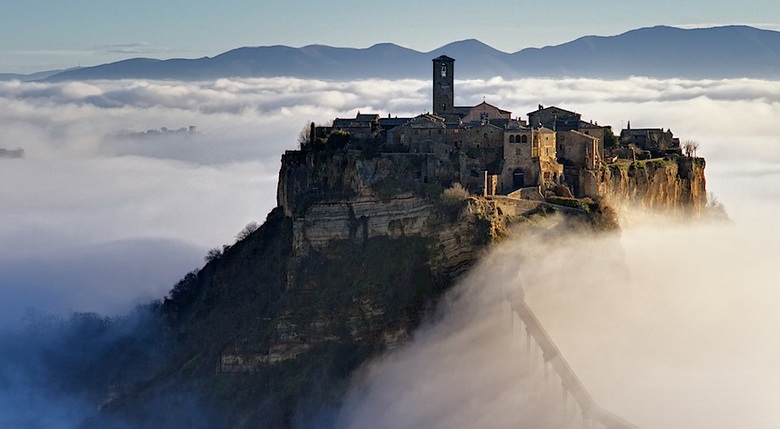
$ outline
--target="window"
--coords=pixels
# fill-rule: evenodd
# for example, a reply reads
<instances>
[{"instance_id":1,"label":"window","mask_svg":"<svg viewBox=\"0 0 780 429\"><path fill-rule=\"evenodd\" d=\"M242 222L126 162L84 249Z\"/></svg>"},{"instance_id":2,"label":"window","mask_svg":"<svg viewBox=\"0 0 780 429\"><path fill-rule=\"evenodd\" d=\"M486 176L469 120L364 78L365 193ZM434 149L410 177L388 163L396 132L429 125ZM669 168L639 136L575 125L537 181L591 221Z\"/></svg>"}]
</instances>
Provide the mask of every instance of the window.
<instances>
[{"instance_id":1,"label":"window","mask_svg":"<svg viewBox=\"0 0 780 429\"><path fill-rule=\"evenodd\" d=\"M510 135L509 140L510 143L515 143L515 135Z\"/></svg>"},{"instance_id":2,"label":"window","mask_svg":"<svg viewBox=\"0 0 780 429\"><path fill-rule=\"evenodd\" d=\"M526 135L523 135L520 137L521 143L528 143L528 140Z\"/></svg>"},{"instance_id":3,"label":"window","mask_svg":"<svg viewBox=\"0 0 780 429\"><path fill-rule=\"evenodd\" d=\"M539 156L539 145L538 141L534 141L532 144L532 151L531 156L534 158L538 158Z\"/></svg>"}]
</instances>

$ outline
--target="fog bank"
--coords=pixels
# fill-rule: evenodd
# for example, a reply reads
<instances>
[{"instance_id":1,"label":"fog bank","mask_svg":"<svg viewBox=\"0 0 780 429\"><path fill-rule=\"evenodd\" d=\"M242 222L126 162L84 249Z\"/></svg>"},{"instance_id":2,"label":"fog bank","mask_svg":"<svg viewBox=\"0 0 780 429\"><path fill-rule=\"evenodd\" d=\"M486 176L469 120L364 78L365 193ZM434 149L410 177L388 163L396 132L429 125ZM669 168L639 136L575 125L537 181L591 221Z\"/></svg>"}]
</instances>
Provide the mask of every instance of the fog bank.
<instances>
[{"instance_id":1,"label":"fog bank","mask_svg":"<svg viewBox=\"0 0 780 429\"><path fill-rule=\"evenodd\" d=\"M642 219L627 222L619 239L556 239L555 244L519 242L500 251L518 264L486 262L479 273L520 278L531 306L593 396L604 407L646 428L707 427L773 427L779 380L774 365L780 348L772 335L780 319L771 313L774 298L772 265L779 241L773 225L780 209L780 141L776 129L780 98L777 82L740 79L716 81L661 80L638 78L615 81L584 79L506 79L457 81L455 104L476 104L484 100L523 117L541 103L573 110L602 125L671 128L677 138L698 140L707 163L708 188L725 206L733 222L726 225L682 224ZM48 83L0 82L0 149L24 148L24 158L0 158L0 261L0 326L17 322L30 307L56 315L78 310L117 315L148 299L161 296L188 271L201 265L207 249L232 242L236 233L251 220L261 222L274 205L280 153L296 147L296 136L308 120L323 124L336 117L354 117L358 111L405 116L430 111L430 84L426 81L369 81L341 82L276 78L272 79L223 79L209 82L135 81ZM493 319L493 298L481 296L482 284L460 291L468 299L451 303L441 320L416 336L430 347L418 350L414 344L375 369L345 407L339 422L345 426L361 424L372 416L397 417L405 424L468 421L495 427L516 423L515 416L498 412L528 400L522 375L509 378L515 361L504 353L506 344ZM195 125L195 133L144 133L148 130L176 129ZM379 411L374 405L395 399L408 401ZM528 248L545 257L527 255Z\"/></svg>"}]
</instances>

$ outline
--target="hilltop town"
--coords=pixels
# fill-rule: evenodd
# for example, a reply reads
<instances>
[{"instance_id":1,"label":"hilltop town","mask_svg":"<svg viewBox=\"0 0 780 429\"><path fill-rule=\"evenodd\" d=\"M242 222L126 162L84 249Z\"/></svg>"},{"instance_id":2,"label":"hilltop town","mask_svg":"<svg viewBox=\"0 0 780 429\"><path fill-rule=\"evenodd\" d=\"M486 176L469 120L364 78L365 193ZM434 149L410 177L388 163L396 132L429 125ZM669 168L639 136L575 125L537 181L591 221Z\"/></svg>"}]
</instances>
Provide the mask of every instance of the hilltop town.
<instances>
[{"instance_id":1,"label":"hilltop town","mask_svg":"<svg viewBox=\"0 0 780 429\"><path fill-rule=\"evenodd\" d=\"M133 381L106 377L112 382L100 405L102 415L133 419L131 426L163 426L170 406L159 406L161 396L180 400L182 391L198 394L198 408L208 412L207 427L298 427L301 411L337 408L344 400L351 378L366 361L404 344L441 298L484 256L487 249L517 231L526 232L615 231L619 225L612 208L624 201L652 209L696 214L706 203L704 160L682 147L669 130L628 128L615 137L610 127L583 121L580 114L560 108L540 106L524 120L485 102L472 107L454 106L454 60L444 56L433 59L433 111L406 119L359 112L354 118L336 118L330 126L310 126L300 137L301 148L282 154L276 204L262 225L245 233L233 244L208 255L206 266L183 277L159 306L159 337L144 339L165 345L168 355L147 360L111 359L122 364L121 374L133 374L129 367L151 375ZM561 368L561 360L552 359L551 366L560 375L563 388L579 401L583 417L593 418L611 428L628 428L598 409L570 369ZM511 304L548 357L560 355L524 306ZM133 348L116 356L134 356ZM100 419L88 427L104 427Z\"/></svg>"},{"instance_id":2,"label":"hilltop town","mask_svg":"<svg viewBox=\"0 0 780 429\"><path fill-rule=\"evenodd\" d=\"M485 101L474 106L455 106L455 59L445 56L433 58L432 93L432 111L413 117L383 117L378 114L358 112L354 118L336 118L330 126L311 127L302 140L300 151L290 151L284 155L280 186L279 203L289 214L301 211L291 207L302 200L336 194L340 196L366 194L368 188L380 188L389 181L399 190L418 190L422 187L436 185L444 188L460 184L473 195L496 196L540 201L552 198L603 199L619 192L651 208L668 208L698 211L706 202L702 172L700 182L690 181L704 166L704 160L695 156L695 144L682 145L668 128L631 128L630 122L616 137L611 126L583 120L581 114L555 106L540 106L522 119ZM309 177L307 186L297 186L297 191L290 193L284 166L311 153L323 153L331 151L362 153L363 158L385 158L402 171L402 177L382 177L364 181L358 186L354 182L337 185L327 177ZM614 182L644 175L644 185L654 180L647 175L672 166L677 170L671 175L688 180L681 185L699 189L687 189L690 198L667 199L660 202L622 186L613 186ZM669 182L671 189L680 185Z\"/></svg>"}]
</instances>

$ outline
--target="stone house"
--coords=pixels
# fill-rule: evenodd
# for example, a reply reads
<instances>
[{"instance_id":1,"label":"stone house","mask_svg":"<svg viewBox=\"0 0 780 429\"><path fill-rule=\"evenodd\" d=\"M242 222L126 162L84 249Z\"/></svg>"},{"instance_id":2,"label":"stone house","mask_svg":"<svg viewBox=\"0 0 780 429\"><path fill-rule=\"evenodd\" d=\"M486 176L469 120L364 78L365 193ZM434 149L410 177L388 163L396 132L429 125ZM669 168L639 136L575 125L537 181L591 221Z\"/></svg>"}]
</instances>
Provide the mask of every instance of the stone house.
<instances>
[{"instance_id":1,"label":"stone house","mask_svg":"<svg viewBox=\"0 0 780 429\"><path fill-rule=\"evenodd\" d=\"M597 159L602 160L606 159L605 144L608 135L612 136L612 130L611 126L601 126L596 123L581 121L577 129L580 132L598 139Z\"/></svg>"},{"instance_id":2,"label":"stone house","mask_svg":"<svg viewBox=\"0 0 780 429\"><path fill-rule=\"evenodd\" d=\"M530 127L538 127L542 126L558 132L563 131L577 131L595 137L599 140L597 154L599 159L604 159L604 144L607 133L611 133L611 126L600 126L591 122L583 121L580 114L556 106L544 107L540 104L537 111L527 113L529 118L528 123Z\"/></svg>"},{"instance_id":3,"label":"stone house","mask_svg":"<svg viewBox=\"0 0 780 429\"><path fill-rule=\"evenodd\" d=\"M482 103L472 107L457 107L457 109L467 112L462 118L462 122L467 124L472 123L477 123L490 122L496 125L503 125L507 123L511 120L511 112L499 108L483 101Z\"/></svg>"},{"instance_id":4,"label":"stone house","mask_svg":"<svg viewBox=\"0 0 780 429\"><path fill-rule=\"evenodd\" d=\"M600 165L599 148L599 139L578 131L560 131L556 133L557 156L558 160L563 166L563 181L575 197L595 196L596 189L586 183L590 178L588 172L592 173Z\"/></svg>"},{"instance_id":5,"label":"stone house","mask_svg":"<svg viewBox=\"0 0 780 429\"><path fill-rule=\"evenodd\" d=\"M563 165L592 170L597 168L600 160L599 153L599 139L579 131L561 131L556 133L557 158Z\"/></svg>"},{"instance_id":6,"label":"stone house","mask_svg":"<svg viewBox=\"0 0 780 429\"><path fill-rule=\"evenodd\" d=\"M679 139L674 137L671 130L664 131L662 128L648 128L632 129L629 121L626 129L621 130L620 141L621 145L628 146L634 146L641 150L649 152L651 157L661 157L671 153L681 155L682 153Z\"/></svg>"},{"instance_id":7,"label":"stone house","mask_svg":"<svg viewBox=\"0 0 780 429\"><path fill-rule=\"evenodd\" d=\"M540 104L537 110L528 113L528 123L531 128L544 127L556 131L568 131L578 129L581 121L581 114L566 110L555 106L545 107Z\"/></svg>"},{"instance_id":8,"label":"stone house","mask_svg":"<svg viewBox=\"0 0 780 429\"><path fill-rule=\"evenodd\" d=\"M358 112L355 118L337 118L333 120L332 130L340 130L348 133L355 138L360 139L369 139L374 137L379 133L380 129L379 125L380 117L378 114L362 114Z\"/></svg>"},{"instance_id":9,"label":"stone house","mask_svg":"<svg viewBox=\"0 0 780 429\"><path fill-rule=\"evenodd\" d=\"M500 127L488 122L484 122L474 126L465 126L460 129L459 133L463 142L462 149L464 150L486 148L499 148L503 147L504 128Z\"/></svg>"},{"instance_id":10,"label":"stone house","mask_svg":"<svg viewBox=\"0 0 780 429\"><path fill-rule=\"evenodd\" d=\"M556 161L556 132L546 128L542 127L535 129L527 128L508 131L504 134L503 159L503 166L500 173L498 189L503 193L509 193L525 187L538 186L543 189L561 178L563 173L563 166Z\"/></svg>"},{"instance_id":11,"label":"stone house","mask_svg":"<svg viewBox=\"0 0 780 429\"><path fill-rule=\"evenodd\" d=\"M436 115L426 114L422 114L401 125L395 127L387 131L387 144L399 145L408 149L409 152L422 153L430 152L429 148L435 143L446 144L449 138L444 118Z\"/></svg>"}]
</instances>

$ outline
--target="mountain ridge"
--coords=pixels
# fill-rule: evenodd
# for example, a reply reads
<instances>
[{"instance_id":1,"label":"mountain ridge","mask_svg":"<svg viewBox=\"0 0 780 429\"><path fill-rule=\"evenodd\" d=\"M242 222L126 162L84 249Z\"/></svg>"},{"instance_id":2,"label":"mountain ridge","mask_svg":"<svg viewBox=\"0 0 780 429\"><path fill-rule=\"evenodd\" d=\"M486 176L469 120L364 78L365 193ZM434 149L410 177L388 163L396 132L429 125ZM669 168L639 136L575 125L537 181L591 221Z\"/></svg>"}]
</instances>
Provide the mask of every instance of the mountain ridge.
<instances>
[{"instance_id":1,"label":"mountain ridge","mask_svg":"<svg viewBox=\"0 0 780 429\"><path fill-rule=\"evenodd\" d=\"M511 53L501 51L473 38L452 42L427 52L422 52L387 42L378 43L366 48L337 47L313 44L297 48L283 45L239 47L210 57L158 59L150 58L132 58L110 63L38 75L0 75L0 79L59 81L103 79L158 79L197 80L236 77L241 78L281 76L335 80L380 78L393 79L408 78L427 79L430 73L427 60L445 54L458 60L456 71L458 78L472 78L571 77L619 79L633 76L702 79L737 78L780 79L780 32L741 25L689 29L660 25L635 29L616 35L604 36L588 35L561 44L535 48L527 48Z\"/></svg>"}]
</instances>

